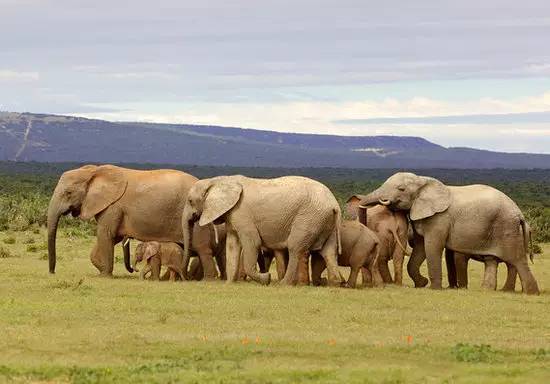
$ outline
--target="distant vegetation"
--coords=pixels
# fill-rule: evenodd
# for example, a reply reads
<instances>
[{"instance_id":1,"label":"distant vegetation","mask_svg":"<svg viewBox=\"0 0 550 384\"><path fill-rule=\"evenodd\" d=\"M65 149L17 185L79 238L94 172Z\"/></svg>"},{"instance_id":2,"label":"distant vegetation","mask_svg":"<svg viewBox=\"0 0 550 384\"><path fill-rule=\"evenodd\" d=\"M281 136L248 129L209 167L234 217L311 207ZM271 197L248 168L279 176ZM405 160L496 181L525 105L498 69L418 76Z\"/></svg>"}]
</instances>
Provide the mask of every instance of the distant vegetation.
<instances>
[{"instance_id":1,"label":"distant vegetation","mask_svg":"<svg viewBox=\"0 0 550 384\"><path fill-rule=\"evenodd\" d=\"M16 231L25 230L46 224L46 211L49 199L59 176L63 171L79 167L77 163L26 163L0 162L0 230L10 229ZM450 185L458 185L482 183L491 185L503 191L516 201L523 211L532 227L535 242L550 242L550 170L456 170L432 169L416 171L418 173L435 177ZM256 177L274 177L290 174L304 175L321 181L327 184L335 194L342 205L352 193L366 193L376 187L397 170L368 170L329 168L298 168L294 169L276 168L185 166L140 164L126 164L130 168L149 169L162 167L181 169L201 178L210 177L223 174L240 174ZM72 231L75 235L94 233L94 223L87 223L67 217L62 225L65 231Z\"/></svg>"}]
</instances>

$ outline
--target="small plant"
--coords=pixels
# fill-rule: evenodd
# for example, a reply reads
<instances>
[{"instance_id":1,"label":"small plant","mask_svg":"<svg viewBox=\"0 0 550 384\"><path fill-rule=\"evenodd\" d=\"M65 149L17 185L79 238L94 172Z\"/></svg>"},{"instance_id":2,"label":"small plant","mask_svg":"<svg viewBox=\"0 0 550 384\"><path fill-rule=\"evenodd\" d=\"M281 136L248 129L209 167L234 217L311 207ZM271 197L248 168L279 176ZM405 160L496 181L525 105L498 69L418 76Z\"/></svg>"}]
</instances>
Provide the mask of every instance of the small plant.
<instances>
[{"instance_id":1,"label":"small plant","mask_svg":"<svg viewBox=\"0 0 550 384\"><path fill-rule=\"evenodd\" d=\"M167 321L169 316L166 312L160 313L158 319L161 324L166 324Z\"/></svg>"},{"instance_id":2,"label":"small plant","mask_svg":"<svg viewBox=\"0 0 550 384\"><path fill-rule=\"evenodd\" d=\"M35 243L35 239L31 237L28 237L23 240L23 244L33 244Z\"/></svg>"},{"instance_id":3,"label":"small plant","mask_svg":"<svg viewBox=\"0 0 550 384\"><path fill-rule=\"evenodd\" d=\"M476 345L472 345L465 343L459 343L454 346L451 351L457 361L474 363L479 362L489 362L494 360L496 352L490 345L484 344Z\"/></svg>"},{"instance_id":4,"label":"small plant","mask_svg":"<svg viewBox=\"0 0 550 384\"><path fill-rule=\"evenodd\" d=\"M7 258L9 258L18 257L18 256L12 253L7 249L4 248L0 246L0 259Z\"/></svg>"},{"instance_id":5,"label":"small plant","mask_svg":"<svg viewBox=\"0 0 550 384\"><path fill-rule=\"evenodd\" d=\"M16 241L15 237L11 236L4 238L3 241L6 244L15 244L16 242Z\"/></svg>"},{"instance_id":6,"label":"small plant","mask_svg":"<svg viewBox=\"0 0 550 384\"><path fill-rule=\"evenodd\" d=\"M38 251L38 246L34 244L28 244L26 248L26 251L29 252L34 253Z\"/></svg>"},{"instance_id":7,"label":"small plant","mask_svg":"<svg viewBox=\"0 0 550 384\"><path fill-rule=\"evenodd\" d=\"M34 234L40 234L40 229L38 228L34 228L32 232Z\"/></svg>"}]
</instances>

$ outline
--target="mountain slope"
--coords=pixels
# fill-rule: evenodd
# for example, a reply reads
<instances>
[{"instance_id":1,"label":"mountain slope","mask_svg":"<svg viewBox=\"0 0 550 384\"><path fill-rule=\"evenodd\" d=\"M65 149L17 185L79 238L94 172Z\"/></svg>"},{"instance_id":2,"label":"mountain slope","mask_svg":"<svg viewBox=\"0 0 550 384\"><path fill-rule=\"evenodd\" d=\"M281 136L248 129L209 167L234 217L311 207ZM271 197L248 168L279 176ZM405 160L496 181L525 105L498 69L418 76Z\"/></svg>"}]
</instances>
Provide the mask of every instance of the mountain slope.
<instances>
[{"instance_id":1,"label":"mountain slope","mask_svg":"<svg viewBox=\"0 0 550 384\"><path fill-rule=\"evenodd\" d=\"M73 117L36 114L5 113L0 113L0 160L55 162L66 161L91 162L120 162L279 167L404 168L550 168L550 155L501 153L464 148L446 148L417 137L379 136L353 137L329 135L300 134L211 126L135 123L117 123Z\"/></svg>"}]
</instances>

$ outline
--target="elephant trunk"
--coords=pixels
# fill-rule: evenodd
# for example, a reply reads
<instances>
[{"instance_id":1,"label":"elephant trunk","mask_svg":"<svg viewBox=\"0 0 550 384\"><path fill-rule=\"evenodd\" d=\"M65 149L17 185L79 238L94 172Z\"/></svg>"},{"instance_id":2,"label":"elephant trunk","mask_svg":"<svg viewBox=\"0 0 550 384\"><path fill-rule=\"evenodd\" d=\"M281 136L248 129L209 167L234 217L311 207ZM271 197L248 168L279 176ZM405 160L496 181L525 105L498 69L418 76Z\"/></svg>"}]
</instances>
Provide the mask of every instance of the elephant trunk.
<instances>
[{"instance_id":1,"label":"elephant trunk","mask_svg":"<svg viewBox=\"0 0 550 384\"><path fill-rule=\"evenodd\" d=\"M188 213L189 211L186 206L183 213L182 224L183 235L184 241L184 248L182 264L182 270L184 279L189 280L188 270L190 258L190 253L192 245L192 235L194 224L192 220L192 215Z\"/></svg>"},{"instance_id":2,"label":"elephant trunk","mask_svg":"<svg viewBox=\"0 0 550 384\"><path fill-rule=\"evenodd\" d=\"M385 205L389 205L390 201L382 198L382 196L379 190L375 190L363 198L359 203L359 207L362 208L366 208L373 205L380 204Z\"/></svg>"},{"instance_id":3,"label":"elephant trunk","mask_svg":"<svg viewBox=\"0 0 550 384\"><path fill-rule=\"evenodd\" d=\"M135 254L132 262L131 267L135 272L139 272L139 271L136 266L139 261L138 260L137 255L136 256Z\"/></svg>"},{"instance_id":4,"label":"elephant trunk","mask_svg":"<svg viewBox=\"0 0 550 384\"><path fill-rule=\"evenodd\" d=\"M55 274L56 260L56 239L58 223L62 213L58 205L60 205L55 197L52 197L48 209L47 217L48 237L48 249L49 271L51 274Z\"/></svg>"},{"instance_id":5,"label":"elephant trunk","mask_svg":"<svg viewBox=\"0 0 550 384\"><path fill-rule=\"evenodd\" d=\"M129 237L125 237L122 242L124 261L125 266L128 272L133 273L135 269L131 264L130 261L131 256L130 253L130 239ZM135 263L134 261L134 265L135 267Z\"/></svg>"}]
</instances>

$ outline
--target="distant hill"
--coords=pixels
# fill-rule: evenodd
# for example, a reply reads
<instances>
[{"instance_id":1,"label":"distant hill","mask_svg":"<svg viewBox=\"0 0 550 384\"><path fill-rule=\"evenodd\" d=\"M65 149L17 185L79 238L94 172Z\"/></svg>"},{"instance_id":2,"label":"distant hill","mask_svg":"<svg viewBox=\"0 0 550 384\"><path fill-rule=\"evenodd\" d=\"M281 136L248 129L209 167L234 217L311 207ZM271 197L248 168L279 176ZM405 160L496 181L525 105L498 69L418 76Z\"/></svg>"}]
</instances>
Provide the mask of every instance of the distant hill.
<instances>
[{"instance_id":1,"label":"distant hill","mask_svg":"<svg viewBox=\"0 0 550 384\"><path fill-rule=\"evenodd\" d=\"M190 164L220 166L297 167L386 168L507 168L513 169L532 168L550 168L550 155L501 153L467 148L446 148L418 137L384 136L364 136L358 137L327 135L285 133L248 129L177 124L123 123L64 116L37 114L0 112L0 160L51 162L92 162Z\"/></svg>"}]
</instances>

